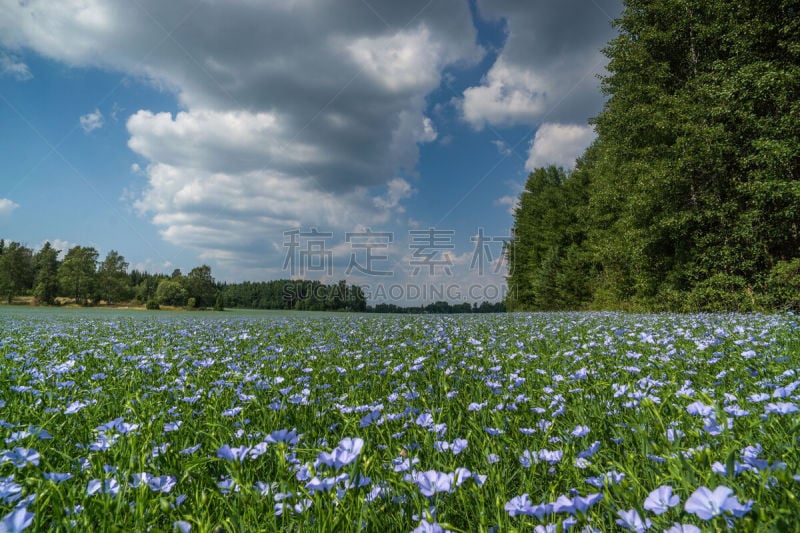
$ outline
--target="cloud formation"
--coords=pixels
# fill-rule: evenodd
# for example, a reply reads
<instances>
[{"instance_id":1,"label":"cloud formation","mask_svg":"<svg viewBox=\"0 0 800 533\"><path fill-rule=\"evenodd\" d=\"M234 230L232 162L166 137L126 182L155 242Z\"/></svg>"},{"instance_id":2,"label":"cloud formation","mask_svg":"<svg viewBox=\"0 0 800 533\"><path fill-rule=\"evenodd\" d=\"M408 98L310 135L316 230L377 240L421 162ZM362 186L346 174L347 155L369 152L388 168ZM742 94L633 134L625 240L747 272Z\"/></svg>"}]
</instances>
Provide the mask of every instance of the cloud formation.
<instances>
[{"instance_id":1,"label":"cloud formation","mask_svg":"<svg viewBox=\"0 0 800 533\"><path fill-rule=\"evenodd\" d=\"M81 127L85 133L89 133L94 130L101 128L104 124L104 118L102 114L99 109L96 109L92 112L87 114L80 117L79 120Z\"/></svg>"},{"instance_id":2,"label":"cloud formation","mask_svg":"<svg viewBox=\"0 0 800 533\"><path fill-rule=\"evenodd\" d=\"M392 2L351 0L323 3L302 0L290 2L210 2L146 0L111 4L97 0L66 0L55 5L39 0L14 4L0 20L0 45L27 48L71 65L109 68L131 74L176 94L183 110L176 114L138 110L128 118L129 147L145 160L147 186L135 206L161 228L163 237L173 243L195 247L206 257L262 259L270 239L288 226L314 223L341 226L385 220L412 191L405 177L413 177L421 144L437 139L436 126L425 113L427 95L438 86L445 66L473 64L482 57L468 4L459 0ZM87 133L103 123L98 111L80 119Z\"/></svg>"},{"instance_id":3,"label":"cloud formation","mask_svg":"<svg viewBox=\"0 0 800 533\"><path fill-rule=\"evenodd\" d=\"M0 198L0 217L6 217L10 216L13 211L20 207L17 203L14 202L9 199L4 198Z\"/></svg>"},{"instance_id":4,"label":"cloud formation","mask_svg":"<svg viewBox=\"0 0 800 533\"><path fill-rule=\"evenodd\" d=\"M27 64L18 60L12 55L0 51L0 77L5 76L11 77L19 81L25 81L30 79L33 77Z\"/></svg>"},{"instance_id":5,"label":"cloud formation","mask_svg":"<svg viewBox=\"0 0 800 533\"><path fill-rule=\"evenodd\" d=\"M614 34L610 20L622 10L619 0L562 0L558 2L547 0L533 0L526 2L511 0L478 0L479 14L489 20L505 20L508 39L496 60L480 84L466 89L459 103L464 119L477 130L487 125L504 126L519 124L534 125L542 121L585 123L586 119L599 111L602 105L602 96L598 88L597 75L604 71L605 59L599 50Z\"/></svg>"},{"instance_id":6,"label":"cloud formation","mask_svg":"<svg viewBox=\"0 0 800 533\"><path fill-rule=\"evenodd\" d=\"M551 165L561 166L567 169L573 169L577 159L593 141L596 136L593 127L588 125L545 123L538 129L531 144L525 167L526 171L532 171L536 168Z\"/></svg>"}]
</instances>

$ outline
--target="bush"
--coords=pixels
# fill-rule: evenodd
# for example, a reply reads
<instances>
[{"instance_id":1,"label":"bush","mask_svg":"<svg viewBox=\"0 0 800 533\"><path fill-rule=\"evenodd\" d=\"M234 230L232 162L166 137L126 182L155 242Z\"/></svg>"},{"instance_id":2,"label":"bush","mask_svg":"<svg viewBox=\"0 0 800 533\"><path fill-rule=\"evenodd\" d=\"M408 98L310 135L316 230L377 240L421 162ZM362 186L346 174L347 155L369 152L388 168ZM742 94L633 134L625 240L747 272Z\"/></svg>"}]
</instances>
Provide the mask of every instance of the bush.
<instances>
[{"instance_id":1,"label":"bush","mask_svg":"<svg viewBox=\"0 0 800 533\"><path fill-rule=\"evenodd\" d=\"M158 302L173 306L182 306L186 304L187 298L187 292L180 282L167 279L160 281L156 290L156 298Z\"/></svg>"},{"instance_id":2,"label":"bush","mask_svg":"<svg viewBox=\"0 0 800 533\"><path fill-rule=\"evenodd\" d=\"M188 298L186 306L189 309L195 309L196 307L196 298L192 297Z\"/></svg>"},{"instance_id":3,"label":"bush","mask_svg":"<svg viewBox=\"0 0 800 533\"><path fill-rule=\"evenodd\" d=\"M796 310L800 310L800 258L796 258L790 261L780 261L771 269L767 279L767 288L769 299L774 307Z\"/></svg>"},{"instance_id":4,"label":"bush","mask_svg":"<svg viewBox=\"0 0 800 533\"><path fill-rule=\"evenodd\" d=\"M755 310L756 304L752 290L747 284L746 280L742 277L718 273L695 285L686 299L687 310L708 312L723 311L745 312Z\"/></svg>"},{"instance_id":5,"label":"bush","mask_svg":"<svg viewBox=\"0 0 800 533\"><path fill-rule=\"evenodd\" d=\"M160 306L157 300L152 299L148 299L146 303L146 309L149 310L159 310Z\"/></svg>"}]
</instances>

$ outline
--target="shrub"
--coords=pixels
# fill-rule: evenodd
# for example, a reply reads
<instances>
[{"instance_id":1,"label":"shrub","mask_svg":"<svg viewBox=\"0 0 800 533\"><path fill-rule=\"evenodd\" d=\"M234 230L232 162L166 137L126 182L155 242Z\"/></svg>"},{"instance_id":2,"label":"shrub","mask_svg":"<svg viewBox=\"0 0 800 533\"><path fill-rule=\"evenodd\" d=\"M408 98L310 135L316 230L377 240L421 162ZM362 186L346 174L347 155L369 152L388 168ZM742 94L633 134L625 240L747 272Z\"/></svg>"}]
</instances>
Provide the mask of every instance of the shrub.
<instances>
[{"instance_id":1,"label":"shrub","mask_svg":"<svg viewBox=\"0 0 800 533\"><path fill-rule=\"evenodd\" d=\"M754 310L756 305L752 292L745 279L739 276L718 273L696 284L687 297L686 305L689 310L710 312L719 311L726 311L745 312Z\"/></svg>"},{"instance_id":2,"label":"shrub","mask_svg":"<svg viewBox=\"0 0 800 533\"><path fill-rule=\"evenodd\" d=\"M800 310L800 258L796 258L790 261L780 261L771 269L767 278L767 291L772 304L776 307L796 310Z\"/></svg>"},{"instance_id":3,"label":"shrub","mask_svg":"<svg viewBox=\"0 0 800 533\"><path fill-rule=\"evenodd\" d=\"M160 306L157 300L152 299L148 299L146 303L146 309L149 310L159 310Z\"/></svg>"}]
</instances>

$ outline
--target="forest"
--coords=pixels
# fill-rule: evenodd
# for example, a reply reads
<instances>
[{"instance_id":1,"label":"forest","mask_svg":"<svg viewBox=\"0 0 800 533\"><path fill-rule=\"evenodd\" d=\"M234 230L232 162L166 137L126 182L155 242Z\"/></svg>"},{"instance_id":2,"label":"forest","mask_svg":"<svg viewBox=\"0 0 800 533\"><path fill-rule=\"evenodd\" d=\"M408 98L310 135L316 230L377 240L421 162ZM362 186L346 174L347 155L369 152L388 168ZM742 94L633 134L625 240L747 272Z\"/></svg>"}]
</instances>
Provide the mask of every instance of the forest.
<instances>
[{"instance_id":1,"label":"forest","mask_svg":"<svg viewBox=\"0 0 800 533\"><path fill-rule=\"evenodd\" d=\"M719 0L628 0L620 17L614 23L619 33L603 51L609 62L601 84L607 100L603 109L592 121L597 137L571 170L553 167L537 168L529 175L514 215L513 239L507 247L509 298L507 304L510 310L611 309L638 311L744 311L800 309L800 2L793 0L727 2Z\"/></svg>"},{"instance_id":2,"label":"forest","mask_svg":"<svg viewBox=\"0 0 800 533\"><path fill-rule=\"evenodd\" d=\"M130 270L125 257L112 249L102 261L94 247L73 246L63 254L48 242L36 251L17 242L8 243L0 238L0 296L5 303L13 303L17 297L32 297L32 303L43 305L76 304L81 306L126 304L143 305L150 309L158 309L162 306L193 309L228 308L362 311L366 309L366 300L362 290L343 281L333 285L325 285L317 281L295 280L278 280L266 282L220 283L215 280L208 265L194 267L185 275L177 268L170 274L151 273L134 269Z\"/></svg>"}]
</instances>

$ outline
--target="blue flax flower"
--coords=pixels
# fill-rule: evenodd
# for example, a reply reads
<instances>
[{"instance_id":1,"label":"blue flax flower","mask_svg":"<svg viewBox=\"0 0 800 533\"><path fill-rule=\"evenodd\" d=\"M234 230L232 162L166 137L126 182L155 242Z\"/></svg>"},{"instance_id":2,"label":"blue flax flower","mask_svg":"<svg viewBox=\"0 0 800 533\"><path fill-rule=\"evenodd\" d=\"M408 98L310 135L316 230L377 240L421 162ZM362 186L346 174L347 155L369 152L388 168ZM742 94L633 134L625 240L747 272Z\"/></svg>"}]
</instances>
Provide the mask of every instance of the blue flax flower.
<instances>
[{"instance_id":1,"label":"blue flax flower","mask_svg":"<svg viewBox=\"0 0 800 533\"><path fill-rule=\"evenodd\" d=\"M0 530L4 533L17 533L23 531L31 525L34 517L34 514L27 511L26 507L18 507L6 515L0 522Z\"/></svg>"},{"instance_id":2,"label":"blue flax flower","mask_svg":"<svg viewBox=\"0 0 800 533\"><path fill-rule=\"evenodd\" d=\"M672 495L672 487L668 485L664 485L652 491L644 501L644 509L652 512L658 515L665 513L672 507L677 506L680 502L680 498L676 495Z\"/></svg>"},{"instance_id":3,"label":"blue flax flower","mask_svg":"<svg viewBox=\"0 0 800 533\"><path fill-rule=\"evenodd\" d=\"M619 510L617 514L620 518L615 522L619 525L631 531L635 531L636 533L640 533L650 528L652 524L649 519L642 519L638 512L634 509L629 510Z\"/></svg>"},{"instance_id":4,"label":"blue flax flower","mask_svg":"<svg viewBox=\"0 0 800 533\"><path fill-rule=\"evenodd\" d=\"M694 525L690 524L685 524L673 523L673 526L663 532L666 533L701 533L701 529Z\"/></svg>"},{"instance_id":5,"label":"blue flax flower","mask_svg":"<svg viewBox=\"0 0 800 533\"><path fill-rule=\"evenodd\" d=\"M752 500L742 504L734 494L733 496L733 490L724 486L719 486L713 491L704 486L699 488L690 496L685 505L685 510L690 513L694 514L704 520L709 520L726 512L730 512L734 517L740 517L747 513L752 506Z\"/></svg>"},{"instance_id":6,"label":"blue flax flower","mask_svg":"<svg viewBox=\"0 0 800 533\"><path fill-rule=\"evenodd\" d=\"M446 473L433 470L422 472L415 472L412 476L413 481L419 488L421 493L425 496L430 497L439 492L451 492L454 479L453 473Z\"/></svg>"}]
</instances>

